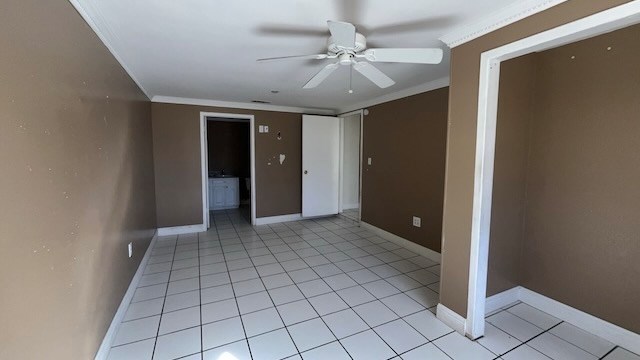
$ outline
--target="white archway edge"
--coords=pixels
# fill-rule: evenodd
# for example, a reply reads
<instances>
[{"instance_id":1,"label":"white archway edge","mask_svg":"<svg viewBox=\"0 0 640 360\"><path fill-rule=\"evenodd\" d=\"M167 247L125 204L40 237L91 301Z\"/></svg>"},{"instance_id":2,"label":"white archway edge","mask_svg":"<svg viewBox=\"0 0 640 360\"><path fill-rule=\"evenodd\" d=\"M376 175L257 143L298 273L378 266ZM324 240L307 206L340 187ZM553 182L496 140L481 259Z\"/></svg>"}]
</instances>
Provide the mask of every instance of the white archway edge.
<instances>
[{"instance_id":1,"label":"white archway edge","mask_svg":"<svg viewBox=\"0 0 640 360\"><path fill-rule=\"evenodd\" d=\"M469 277L467 316L464 326L464 334L471 339L476 339L484 335L487 274L491 216L496 131L500 68L501 62L527 54L560 46L619 29L640 22L640 0L636 0L555 28L485 52L481 55L475 166Z\"/></svg>"}]
</instances>

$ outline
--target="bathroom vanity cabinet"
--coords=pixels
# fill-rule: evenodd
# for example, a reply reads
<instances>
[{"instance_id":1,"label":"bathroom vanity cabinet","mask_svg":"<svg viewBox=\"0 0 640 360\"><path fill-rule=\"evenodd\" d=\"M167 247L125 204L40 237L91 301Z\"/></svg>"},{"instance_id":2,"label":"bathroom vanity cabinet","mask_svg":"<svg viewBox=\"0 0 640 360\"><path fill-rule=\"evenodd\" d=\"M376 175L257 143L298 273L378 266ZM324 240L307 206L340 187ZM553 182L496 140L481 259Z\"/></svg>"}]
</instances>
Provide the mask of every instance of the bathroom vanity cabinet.
<instances>
[{"instance_id":1,"label":"bathroom vanity cabinet","mask_svg":"<svg viewBox=\"0 0 640 360\"><path fill-rule=\"evenodd\" d=\"M222 178L209 178L209 206L210 210L234 209L239 207L239 178L235 177L226 177Z\"/></svg>"}]
</instances>

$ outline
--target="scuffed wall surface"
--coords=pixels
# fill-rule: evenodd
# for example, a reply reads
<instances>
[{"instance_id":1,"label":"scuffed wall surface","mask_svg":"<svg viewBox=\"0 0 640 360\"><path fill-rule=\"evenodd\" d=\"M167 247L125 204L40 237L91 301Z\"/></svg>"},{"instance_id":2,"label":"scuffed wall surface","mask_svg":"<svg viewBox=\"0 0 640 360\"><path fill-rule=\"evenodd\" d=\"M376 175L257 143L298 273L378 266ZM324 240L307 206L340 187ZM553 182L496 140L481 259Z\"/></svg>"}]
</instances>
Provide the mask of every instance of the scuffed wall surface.
<instances>
[{"instance_id":1,"label":"scuffed wall surface","mask_svg":"<svg viewBox=\"0 0 640 360\"><path fill-rule=\"evenodd\" d=\"M155 226L155 211L150 112L150 103L67 0L4 0L0 6L0 318L0 359L89 359L93 358L153 234ZM134 255L128 259L126 245L133 241Z\"/></svg>"},{"instance_id":2,"label":"scuffed wall surface","mask_svg":"<svg viewBox=\"0 0 640 360\"><path fill-rule=\"evenodd\" d=\"M200 112L207 112L254 115L256 130L255 138L256 190L256 217L265 217L300 213L302 198L302 114L280 112L159 103L152 103L154 144L154 154L158 227L166 227L202 224L202 206L200 143ZM269 133L258 133L256 128L260 125L269 126ZM284 155L283 163L280 162L280 155Z\"/></svg>"},{"instance_id":3,"label":"scuffed wall surface","mask_svg":"<svg viewBox=\"0 0 640 360\"><path fill-rule=\"evenodd\" d=\"M483 52L570 22L629 1L630 0L575 1L565 2L535 15L531 16L452 49L451 66L450 104L447 146L447 159L443 227L443 253L440 296L441 303L460 315L466 317L468 289L470 249L475 161L475 146L479 80L479 71L480 57Z\"/></svg>"},{"instance_id":4,"label":"scuffed wall surface","mask_svg":"<svg viewBox=\"0 0 640 360\"><path fill-rule=\"evenodd\" d=\"M443 88L374 106L369 109L369 115L365 116L363 122L363 153L362 220L434 251L440 252L442 221L442 208L444 192L444 173L445 169L448 102L448 88ZM421 227L413 227L412 222L413 215L421 218ZM367 157L372 157L372 165L367 164Z\"/></svg>"}]
</instances>

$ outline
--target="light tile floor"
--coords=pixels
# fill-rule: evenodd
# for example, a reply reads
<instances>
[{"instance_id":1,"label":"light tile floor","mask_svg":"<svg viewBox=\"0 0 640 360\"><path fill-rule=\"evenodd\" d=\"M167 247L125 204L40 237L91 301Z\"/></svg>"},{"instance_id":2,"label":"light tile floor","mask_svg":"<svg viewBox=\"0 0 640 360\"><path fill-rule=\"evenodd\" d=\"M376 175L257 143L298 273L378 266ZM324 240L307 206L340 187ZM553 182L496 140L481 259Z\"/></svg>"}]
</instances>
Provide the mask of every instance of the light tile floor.
<instances>
[{"instance_id":1,"label":"light tile floor","mask_svg":"<svg viewBox=\"0 0 640 360\"><path fill-rule=\"evenodd\" d=\"M357 208L355 209L348 209L343 211L341 215L349 219L358 221L359 219L359 209Z\"/></svg>"},{"instance_id":2,"label":"light tile floor","mask_svg":"<svg viewBox=\"0 0 640 360\"><path fill-rule=\"evenodd\" d=\"M506 308L488 317L486 336L475 343L454 332L433 315L439 299L439 264L411 252L358 227L353 221L339 217L252 227L237 210L214 213L211 230L204 233L162 237L157 240L139 286L117 333L109 355L110 360L186 359L190 360L349 359L364 360L387 359L505 359L577 359L640 360L637 356L522 303Z\"/></svg>"}]
</instances>

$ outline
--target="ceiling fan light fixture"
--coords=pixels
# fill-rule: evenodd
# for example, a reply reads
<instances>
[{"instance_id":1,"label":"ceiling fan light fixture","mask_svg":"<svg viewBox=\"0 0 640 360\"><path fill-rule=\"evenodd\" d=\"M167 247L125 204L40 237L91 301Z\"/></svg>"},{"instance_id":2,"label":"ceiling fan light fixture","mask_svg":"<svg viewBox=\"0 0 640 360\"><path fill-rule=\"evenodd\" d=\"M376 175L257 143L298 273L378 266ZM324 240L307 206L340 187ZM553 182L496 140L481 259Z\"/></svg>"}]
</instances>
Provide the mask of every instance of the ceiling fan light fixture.
<instances>
[{"instance_id":1,"label":"ceiling fan light fixture","mask_svg":"<svg viewBox=\"0 0 640 360\"><path fill-rule=\"evenodd\" d=\"M342 65L351 65L353 60L352 61L353 55L347 52L344 53L342 53L339 57L339 63Z\"/></svg>"}]
</instances>

